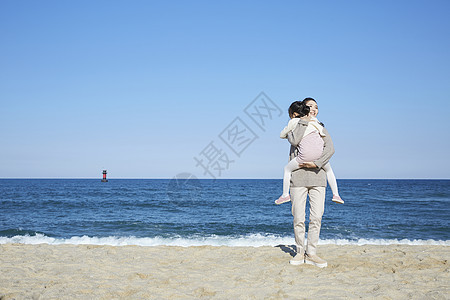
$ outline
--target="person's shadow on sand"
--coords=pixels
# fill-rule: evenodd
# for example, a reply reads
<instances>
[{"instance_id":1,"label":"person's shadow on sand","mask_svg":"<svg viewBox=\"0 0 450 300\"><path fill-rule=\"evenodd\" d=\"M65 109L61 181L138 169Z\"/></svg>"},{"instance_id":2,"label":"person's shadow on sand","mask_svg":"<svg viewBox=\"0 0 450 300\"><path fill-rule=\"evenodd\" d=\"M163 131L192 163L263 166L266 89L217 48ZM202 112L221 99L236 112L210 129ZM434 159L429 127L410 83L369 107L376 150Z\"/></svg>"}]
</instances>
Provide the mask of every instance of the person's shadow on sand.
<instances>
[{"instance_id":1,"label":"person's shadow on sand","mask_svg":"<svg viewBox=\"0 0 450 300\"><path fill-rule=\"evenodd\" d=\"M278 245L274 247L279 247L282 251L289 254L293 257L296 255L296 246L294 245Z\"/></svg>"}]
</instances>

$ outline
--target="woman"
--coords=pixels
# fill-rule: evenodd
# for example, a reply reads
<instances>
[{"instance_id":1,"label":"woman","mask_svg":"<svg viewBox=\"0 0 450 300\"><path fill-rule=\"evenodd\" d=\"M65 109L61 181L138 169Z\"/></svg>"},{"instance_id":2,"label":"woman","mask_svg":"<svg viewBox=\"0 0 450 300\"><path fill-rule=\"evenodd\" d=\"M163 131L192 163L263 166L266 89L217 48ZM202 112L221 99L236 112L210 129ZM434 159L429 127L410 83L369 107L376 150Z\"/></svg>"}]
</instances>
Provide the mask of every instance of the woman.
<instances>
[{"instance_id":1,"label":"woman","mask_svg":"<svg viewBox=\"0 0 450 300\"><path fill-rule=\"evenodd\" d=\"M300 168L292 172L290 189L291 191L291 197L294 231L296 246L296 254L290 261L291 264L298 265L305 263L314 265L320 267L327 267L327 262L319 257L316 252L319 239L322 217L324 210L324 205L327 180L326 173L322 168L329 160L334 153L334 148L332 140L328 132L324 127L323 146L323 151L321 156L317 159L311 162L305 162L299 165ZM317 116L318 112L318 106L316 101L312 98L307 98L302 101L309 107L310 112L307 116L300 118L298 125L293 131L289 132L287 138L291 144L290 161L297 156L298 147L303 145L301 145L305 131L311 118ZM307 195L309 196L310 208L310 218L307 242L307 246L305 249L305 212Z\"/></svg>"}]
</instances>

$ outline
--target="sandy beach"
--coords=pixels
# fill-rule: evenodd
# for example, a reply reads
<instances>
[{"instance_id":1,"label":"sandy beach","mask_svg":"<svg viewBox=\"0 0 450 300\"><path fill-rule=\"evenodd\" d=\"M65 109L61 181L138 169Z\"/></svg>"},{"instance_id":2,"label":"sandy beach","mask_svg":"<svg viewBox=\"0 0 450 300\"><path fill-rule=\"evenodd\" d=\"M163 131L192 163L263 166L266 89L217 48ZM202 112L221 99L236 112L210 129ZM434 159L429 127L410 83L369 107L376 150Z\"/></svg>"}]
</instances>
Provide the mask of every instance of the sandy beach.
<instances>
[{"instance_id":1,"label":"sandy beach","mask_svg":"<svg viewBox=\"0 0 450 300\"><path fill-rule=\"evenodd\" d=\"M319 255L328 260L328 267L322 269L309 265L292 266L287 264L292 254L291 246L263 247L175 247L163 246L151 247L131 246L47 245L2 244L0 248L0 299L192 299L196 298L215 299L350 299L364 298L387 299L450 299L449 246L421 246L391 245L385 246L323 245L319 247Z\"/></svg>"}]
</instances>

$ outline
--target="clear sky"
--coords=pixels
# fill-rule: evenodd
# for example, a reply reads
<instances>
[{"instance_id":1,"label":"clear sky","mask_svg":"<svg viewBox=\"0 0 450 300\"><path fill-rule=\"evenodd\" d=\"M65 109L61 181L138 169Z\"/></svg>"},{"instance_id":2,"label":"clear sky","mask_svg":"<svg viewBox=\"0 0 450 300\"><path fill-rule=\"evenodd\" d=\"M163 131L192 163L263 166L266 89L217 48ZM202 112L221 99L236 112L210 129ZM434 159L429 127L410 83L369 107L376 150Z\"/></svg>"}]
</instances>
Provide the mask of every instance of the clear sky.
<instances>
[{"instance_id":1,"label":"clear sky","mask_svg":"<svg viewBox=\"0 0 450 300\"><path fill-rule=\"evenodd\" d=\"M109 178L171 178L180 173L190 173L199 178L235 178L282 178L283 165L288 161L289 143L279 138L279 133L288 121L287 109L292 101L314 96L319 105L319 119L324 122L333 139L336 151L331 162L337 178L450 178L450 17L450 1L125 1L22 1L2 0L0 8L0 178L100 178L102 169L108 169ZM260 118L250 112L260 108ZM203 161L204 170L196 160Z\"/></svg>"}]
</instances>

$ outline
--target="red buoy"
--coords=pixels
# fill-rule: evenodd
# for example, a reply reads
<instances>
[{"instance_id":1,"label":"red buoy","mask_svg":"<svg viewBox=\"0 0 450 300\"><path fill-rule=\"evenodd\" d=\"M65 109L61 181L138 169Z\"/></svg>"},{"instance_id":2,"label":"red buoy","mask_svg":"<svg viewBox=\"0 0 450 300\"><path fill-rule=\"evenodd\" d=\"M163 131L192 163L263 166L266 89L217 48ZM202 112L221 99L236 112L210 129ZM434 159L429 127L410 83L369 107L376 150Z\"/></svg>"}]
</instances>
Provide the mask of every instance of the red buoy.
<instances>
[{"instance_id":1,"label":"red buoy","mask_svg":"<svg viewBox=\"0 0 450 300\"><path fill-rule=\"evenodd\" d=\"M107 170L103 170L103 180L102 178L101 182L108 182L107 178L106 180Z\"/></svg>"}]
</instances>

